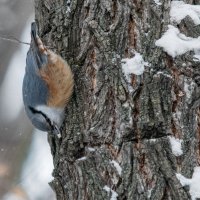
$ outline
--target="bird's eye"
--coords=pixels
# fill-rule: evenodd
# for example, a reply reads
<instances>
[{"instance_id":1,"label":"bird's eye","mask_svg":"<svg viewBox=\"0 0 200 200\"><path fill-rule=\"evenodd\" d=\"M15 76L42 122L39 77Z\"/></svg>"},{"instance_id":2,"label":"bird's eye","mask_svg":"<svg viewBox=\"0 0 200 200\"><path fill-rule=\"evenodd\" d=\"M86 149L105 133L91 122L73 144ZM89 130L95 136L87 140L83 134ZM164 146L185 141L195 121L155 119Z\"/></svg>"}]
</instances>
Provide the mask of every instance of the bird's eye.
<instances>
[{"instance_id":1,"label":"bird's eye","mask_svg":"<svg viewBox=\"0 0 200 200\"><path fill-rule=\"evenodd\" d=\"M52 129L56 128L54 126L54 123L53 125L51 121L47 116L47 115L43 113L43 112L38 110L33 107L30 106L28 107L33 114L38 114L42 115L45 119L46 121Z\"/></svg>"},{"instance_id":2,"label":"bird's eye","mask_svg":"<svg viewBox=\"0 0 200 200\"><path fill-rule=\"evenodd\" d=\"M28 107L29 109L33 114L38 113L40 112L38 111L34 108L30 106Z\"/></svg>"}]
</instances>

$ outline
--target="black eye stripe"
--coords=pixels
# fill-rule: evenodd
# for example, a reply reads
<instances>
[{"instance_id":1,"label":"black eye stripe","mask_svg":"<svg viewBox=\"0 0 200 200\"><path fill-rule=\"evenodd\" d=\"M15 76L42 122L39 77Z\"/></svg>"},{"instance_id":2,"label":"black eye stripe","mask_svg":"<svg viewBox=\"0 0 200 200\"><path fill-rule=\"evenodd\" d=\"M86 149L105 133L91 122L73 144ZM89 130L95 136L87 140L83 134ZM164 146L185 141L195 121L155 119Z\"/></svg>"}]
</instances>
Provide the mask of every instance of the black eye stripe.
<instances>
[{"instance_id":1,"label":"black eye stripe","mask_svg":"<svg viewBox=\"0 0 200 200\"><path fill-rule=\"evenodd\" d=\"M36 114L37 113L42 115L45 119L51 128L54 129L54 128L53 124L52 124L50 119L46 116L47 115L42 112L30 106L28 106L28 107L33 114Z\"/></svg>"}]
</instances>

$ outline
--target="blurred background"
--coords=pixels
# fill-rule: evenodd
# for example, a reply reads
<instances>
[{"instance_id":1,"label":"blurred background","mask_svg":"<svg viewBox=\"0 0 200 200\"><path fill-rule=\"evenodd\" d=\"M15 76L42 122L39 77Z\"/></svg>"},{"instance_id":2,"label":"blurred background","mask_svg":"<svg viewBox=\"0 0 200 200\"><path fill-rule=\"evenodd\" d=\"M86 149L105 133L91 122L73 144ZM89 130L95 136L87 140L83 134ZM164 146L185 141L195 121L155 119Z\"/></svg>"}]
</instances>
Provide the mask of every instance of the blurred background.
<instances>
[{"instance_id":1,"label":"blurred background","mask_svg":"<svg viewBox=\"0 0 200 200\"><path fill-rule=\"evenodd\" d=\"M16 38L24 42L30 42L30 25L34 18L34 0L0 0L0 200L56 200L53 192L48 184L52 179L51 175L53 167L53 163L49 146L47 142L47 135L46 133L33 130L33 127L27 118L24 111L22 99L22 84L25 68L26 54L29 47L28 45L17 43L2 39L3 37L10 38Z\"/></svg>"}]
</instances>

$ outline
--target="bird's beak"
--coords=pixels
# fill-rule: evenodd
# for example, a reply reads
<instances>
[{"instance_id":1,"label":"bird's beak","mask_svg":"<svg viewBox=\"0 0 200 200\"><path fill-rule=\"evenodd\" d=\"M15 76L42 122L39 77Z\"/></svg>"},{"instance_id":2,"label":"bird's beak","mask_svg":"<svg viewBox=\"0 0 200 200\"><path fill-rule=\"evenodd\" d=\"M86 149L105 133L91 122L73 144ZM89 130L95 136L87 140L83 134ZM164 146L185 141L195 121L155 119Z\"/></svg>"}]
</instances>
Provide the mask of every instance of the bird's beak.
<instances>
[{"instance_id":1,"label":"bird's beak","mask_svg":"<svg viewBox=\"0 0 200 200\"><path fill-rule=\"evenodd\" d=\"M58 138L61 138L61 134L60 130L56 124L54 122L53 127L52 133L56 135L57 135Z\"/></svg>"}]
</instances>

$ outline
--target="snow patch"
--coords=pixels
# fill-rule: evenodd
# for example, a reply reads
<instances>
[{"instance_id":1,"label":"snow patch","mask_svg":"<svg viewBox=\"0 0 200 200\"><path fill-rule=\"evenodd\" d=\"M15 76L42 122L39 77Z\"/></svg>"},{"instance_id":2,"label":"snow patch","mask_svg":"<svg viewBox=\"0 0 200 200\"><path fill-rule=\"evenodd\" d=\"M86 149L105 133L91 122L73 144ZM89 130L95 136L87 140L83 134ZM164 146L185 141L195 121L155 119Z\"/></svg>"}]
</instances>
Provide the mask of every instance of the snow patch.
<instances>
[{"instance_id":1,"label":"snow patch","mask_svg":"<svg viewBox=\"0 0 200 200\"><path fill-rule=\"evenodd\" d=\"M128 58L122 59L122 68L125 75L128 81L130 82L130 74L140 75L143 74L144 70L144 66L147 65L148 65L148 63L144 61L142 55L139 53L135 52L135 56L132 58Z\"/></svg>"},{"instance_id":2,"label":"snow patch","mask_svg":"<svg viewBox=\"0 0 200 200\"><path fill-rule=\"evenodd\" d=\"M76 160L80 161L83 161L87 159L87 157L83 156L85 157L82 157Z\"/></svg>"},{"instance_id":3,"label":"snow patch","mask_svg":"<svg viewBox=\"0 0 200 200\"><path fill-rule=\"evenodd\" d=\"M193 21L194 21L195 25L199 25L200 23L200 5L194 5L186 4L182 1L172 1L171 3L171 7L170 14L172 23L174 21L178 23L180 23L186 16L190 16Z\"/></svg>"},{"instance_id":4,"label":"snow patch","mask_svg":"<svg viewBox=\"0 0 200 200\"><path fill-rule=\"evenodd\" d=\"M106 187L105 185L103 189L107 192L110 193L112 193L110 200L117 200L118 194L106 185Z\"/></svg>"},{"instance_id":5,"label":"snow patch","mask_svg":"<svg viewBox=\"0 0 200 200\"><path fill-rule=\"evenodd\" d=\"M157 75L162 74L162 75L167 77L171 79L172 79L172 76L171 75L161 71L159 71L158 70Z\"/></svg>"},{"instance_id":6,"label":"snow patch","mask_svg":"<svg viewBox=\"0 0 200 200\"><path fill-rule=\"evenodd\" d=\"M195 50L199 50L200 48L200 37L196 38L187 37L178 30L178 29L171 25L168 25L168 29L160 39L155 42L156 46L162 47L165 52L166 52L173 57L184 54L185 53L188 51Z\"/></svg>"},{"instance_id":7,"label":"snow patch","mask_svg":"<svg viewBox=\"0 0 200 200\"><path fill-rule=\"evenodd\" d=\"M200 183L199 185L200 181L200 167L196 167L195 166L193 175L191 179L189 179L178 173L177 175L176 173L177 180L178 178L182 186L184 186L188 185L190 187L190 191L189 191L192 198L192 200L196 200L196 198L200 198Z\"/></svg>"},{"instance_id":8,"label":"snow patch","mask_svg":"<svg viewBox=\"0 0 200 200\"><path fill-rule=\"evenodd\" d=\"M195 58L192 60L196 61L200 61L200 55L199 54L195 54L193 57Z\"/></svg>"},{"instance_id":9,"label":"snow patch","mask_svg":"<svg viewBox=\"0 0 200 200\"><path fill-rule=\"evenodd\" d=\"M176 176L177 178L180 182L182 186L190 185L192 181L190 181L192 180L185 177L179 173L177 173Z\"/></svg>"},{"instance_id":10,"label":"snow patch","mask_svg":"<svg viewBox=\"0 0 200 200\"><path fill-rule=\"evenodd\" d=\"M169 140L171 145L172 151L175 156L179 156L183 154L183 152L181 146L182 140L175 138L176 137L169 136Z\"/></svg>"},{"instance_id":11,"label":"snow patch","mask_svg":"<svg viewBox=\"0 0 200 200\"><path fill-rule=\"evenodd\" d=\"M156 139L149 139L150 142L156 142L158 140Z\"/></svg>"},{"instance_id":12,"label":"snow patch","mask_svg":"<svg viewBox=\"0 0 200 200\"><path fill-rule=\"evenodd\" d=\"M158 0L154 0L155 4L159 5L163 4Z\"/></svg>"},{"instance_id":13,"label":"snow patch","mask_svg":"<svg viewBox=\"0 0 200 200\"><path fill-rule=\"evenodd\" d=\"M200 61L200 49L196 49L194 52L195 54L193 56L193 61L198 62Z\"/></svg>"},{"instance_id":14,"label":"snow patch","mask_svg":"<svg viewBox=\"0 0 200 200\"><path fill-rule=\"evenodd\" d=\"M93 152L95 151L95 148L89 147L88 146L88 151Z\"/></svg>"},{"instance_id":15,"label":"snow patch","mask_svg":"<svg viewBox=\"0 0 200 200\"><path fill-rule=\"evenodd\" d=\"M147 198L150 198L152 193L152 189L149 189L147 192Z\"/></svg>"},{"instance_id":16,"label":"snow patch","mask_svg":"<svg viewBox=\"0 0 200 200\"><path fill-rule=\"evenodd\" d=\"M118 164L120 163L118 163L114 160L110 161L111 164L113 164L117 171L120 176L121 176L122 170L121 166Z\"/></svg>"}]
</instances>

